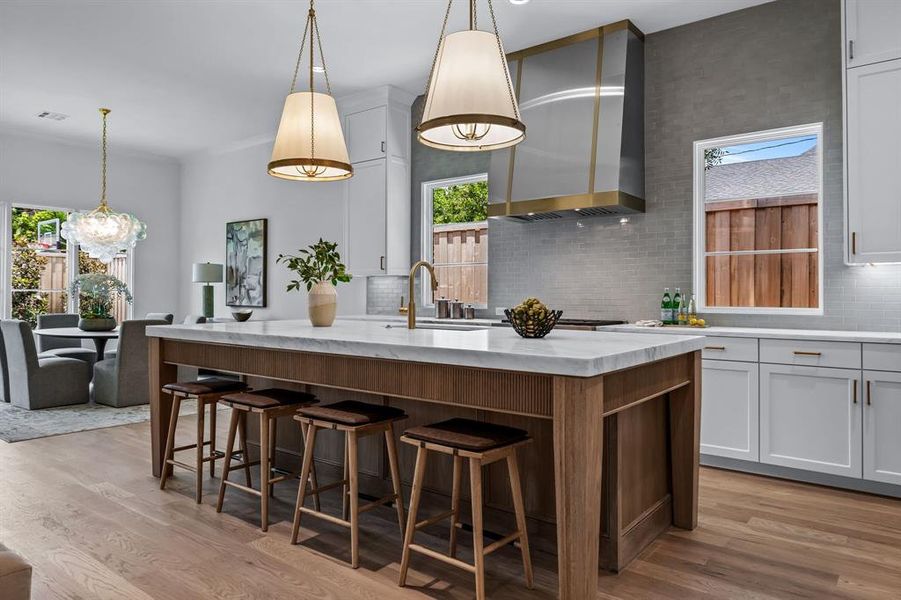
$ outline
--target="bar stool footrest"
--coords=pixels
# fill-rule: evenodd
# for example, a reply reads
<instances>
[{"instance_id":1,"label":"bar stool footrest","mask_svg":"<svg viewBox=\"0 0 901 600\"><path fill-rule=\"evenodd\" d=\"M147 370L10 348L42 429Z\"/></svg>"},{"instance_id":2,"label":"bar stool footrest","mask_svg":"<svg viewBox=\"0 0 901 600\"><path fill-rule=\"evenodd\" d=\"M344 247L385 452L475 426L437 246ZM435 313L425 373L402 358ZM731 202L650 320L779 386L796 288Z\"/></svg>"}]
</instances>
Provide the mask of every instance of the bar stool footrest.
<instances>
[{"instance_id":1,"label":"bar stool footrest","mask_svg":"<svg viewBox=\"0 0 901 600\"><path fill-rule=\"evenodd\" d=\"M472 573L476 573L476 567L472 564L460 560L429 548L414 543L408 546L410 550L444 562Z\"/></svg>"}]
</instances>

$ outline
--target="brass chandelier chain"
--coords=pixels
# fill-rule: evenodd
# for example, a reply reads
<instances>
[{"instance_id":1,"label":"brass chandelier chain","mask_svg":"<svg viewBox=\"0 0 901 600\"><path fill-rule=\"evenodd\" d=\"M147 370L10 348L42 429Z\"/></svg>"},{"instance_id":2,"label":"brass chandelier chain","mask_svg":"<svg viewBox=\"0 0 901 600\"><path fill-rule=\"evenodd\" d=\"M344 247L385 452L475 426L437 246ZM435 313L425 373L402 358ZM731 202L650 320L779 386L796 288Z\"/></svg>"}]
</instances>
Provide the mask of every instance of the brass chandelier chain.
<instances>
[{"instance_id":1,"label":"brass chandelier chain","mask_svg":"<svg viewBox=\"0 0 901 600\"><path fill-rule=\"evenodd\" d=\"M102 134L101 157L101 200L99 208L105 210L108 208L107 197L107 116L111 111L107 108L98 109L102 116Z\"/></svg>"}]
</instances>

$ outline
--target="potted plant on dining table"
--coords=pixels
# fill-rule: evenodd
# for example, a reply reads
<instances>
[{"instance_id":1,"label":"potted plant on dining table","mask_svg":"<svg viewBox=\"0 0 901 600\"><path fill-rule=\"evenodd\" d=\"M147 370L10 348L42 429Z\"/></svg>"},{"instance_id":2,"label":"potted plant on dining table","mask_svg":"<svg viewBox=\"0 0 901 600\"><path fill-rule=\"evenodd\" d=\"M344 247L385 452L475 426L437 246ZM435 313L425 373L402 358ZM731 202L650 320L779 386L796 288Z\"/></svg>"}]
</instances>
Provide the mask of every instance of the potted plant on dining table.
<instances>
[{"instance_id":1,"label":"potted plant on dining table","mask_svg":"<svg viewBox=\"0 0 901 600\"><path fill-rule=\"evenodd\" d=\"M101 273L90 273L77 276L70 287L70 291L78 300L80 319L77 327L84 331L111 331L118 325L113 313L115 302L123 300L129 304L133 299L127 285L115 277Z\"/></svg>"},{"instance_id":2,"label":"potted plant on dining table","mask_svg":"<svg viewBox=\"0 0 901 600\"><path fill-rule=\"evenodd\" d=\"M334 321L336 314L337 294L336 287L339 282L346 283L352 279L352 275L346 272L346 267L341 261L341 257L337 250L337 243L324 241L321 237L318 242L300 250L298 256L282 254L278 256L277 262L286 264L287 268L295 273L299 279L290 281L286 291L299 290L302 284L306 287L308 294L308 313L312 324L317 327L330 327Z\"/></svg>"}]
</instances>

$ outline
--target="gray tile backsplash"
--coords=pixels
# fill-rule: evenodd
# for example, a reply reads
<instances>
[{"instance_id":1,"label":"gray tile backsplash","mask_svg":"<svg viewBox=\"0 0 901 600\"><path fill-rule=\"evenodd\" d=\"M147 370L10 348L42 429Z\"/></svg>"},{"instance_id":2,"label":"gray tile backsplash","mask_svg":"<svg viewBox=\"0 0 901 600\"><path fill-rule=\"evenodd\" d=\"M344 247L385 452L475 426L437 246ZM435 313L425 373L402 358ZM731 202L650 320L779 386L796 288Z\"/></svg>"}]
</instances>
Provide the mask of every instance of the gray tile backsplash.
<instances>
[{"instance_id":1,"label":"gray tile backsplash","mask_svg":"<svg viewBox=\"0 0 901 600\"><path fill-rule=\"evenodd\" d=\"M386 315L399 315L398 311L402 297L405 306L408 301L408 276L401 276L380 275L367 277L366 288L366 294L367 314Z\"/></svg>"}]
</instances>

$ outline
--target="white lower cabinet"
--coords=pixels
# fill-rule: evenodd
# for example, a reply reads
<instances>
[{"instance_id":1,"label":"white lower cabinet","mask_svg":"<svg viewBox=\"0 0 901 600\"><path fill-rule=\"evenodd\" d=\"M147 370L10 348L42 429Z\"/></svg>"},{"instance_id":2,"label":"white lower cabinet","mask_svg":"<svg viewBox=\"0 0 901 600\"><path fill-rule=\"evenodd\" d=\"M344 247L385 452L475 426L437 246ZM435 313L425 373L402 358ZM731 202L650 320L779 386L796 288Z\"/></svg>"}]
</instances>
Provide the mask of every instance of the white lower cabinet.
<instances>
[{"instance_id":1,"label":"white lower cabinet","mask_svg":"<svg viewBox=\"0 0 901 600\"><path fill-rule=\"evenodd\" d=\"M784 365L760 364L760 462L765 463L857 478L862 477L862 435L861 370Z\"/></svg>"},{"instance_id":2,"label":"white lower cabinet","mask_svg":"<svg viewBox=\"0 0 901 600\"><path fill-rule=\"evenodd\" d=\"M864 418L863 475L865 479L901 485L901 373L864 371L863 375L865 386L863 406Z\"/></svg>"},{"instance_id":3,"label":"white lower cabinet","mask_svg":"<svg viewBox=\"0 0 901 600\"><path fill-rule=\"evenodd\" d=\"M702 385L701 453L711 455L751 461L759 461L759 414L758 393L759 383L757 363L715 360L703 360Z\"/></svg>"}]
</instances>

